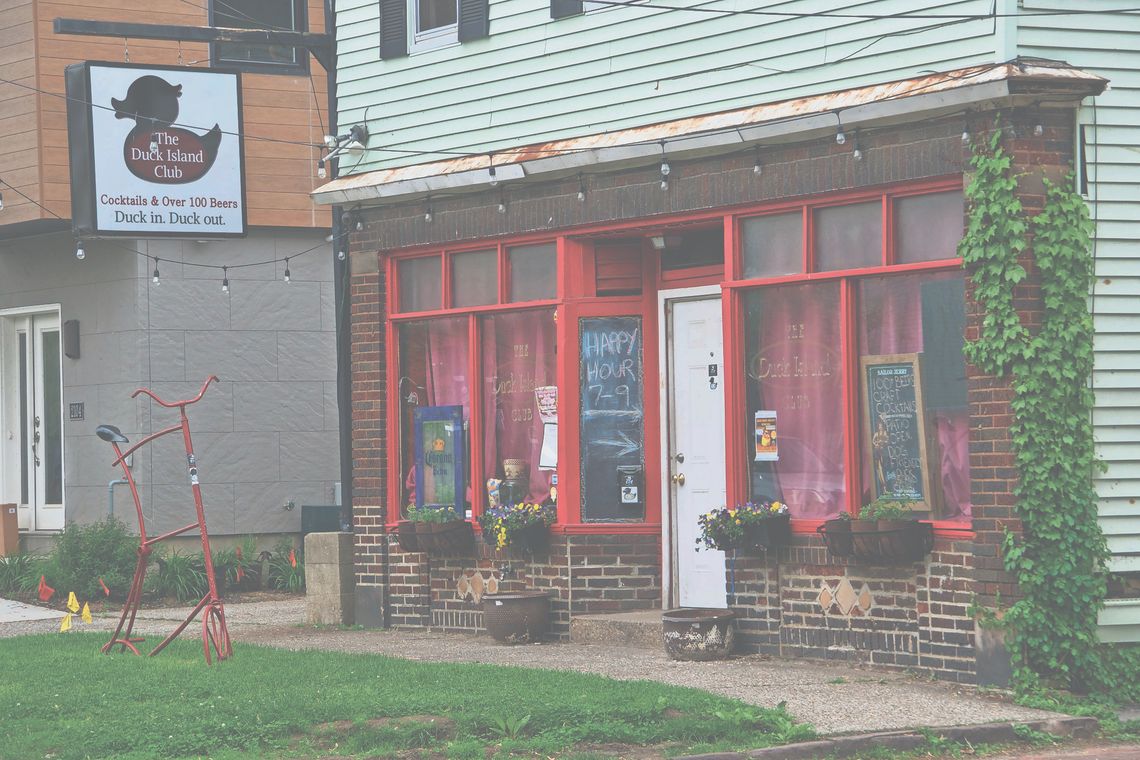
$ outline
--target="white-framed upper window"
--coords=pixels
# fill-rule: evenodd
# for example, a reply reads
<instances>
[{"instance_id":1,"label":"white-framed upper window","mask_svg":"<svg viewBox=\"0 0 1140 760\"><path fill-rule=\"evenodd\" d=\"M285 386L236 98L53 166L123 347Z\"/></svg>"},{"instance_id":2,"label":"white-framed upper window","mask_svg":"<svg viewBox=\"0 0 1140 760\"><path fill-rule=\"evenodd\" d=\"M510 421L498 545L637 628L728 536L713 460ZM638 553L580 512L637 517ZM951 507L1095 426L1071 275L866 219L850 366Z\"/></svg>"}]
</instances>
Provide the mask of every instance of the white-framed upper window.
<instances>
[{"instance_id":1,"label":"white-framed upper window","mask_svg":"<svg viewBox=\"0 0 1140 760\"><path fill-rule=\"evenodd\" d=\"M409 22L409 52L421 51L458 43L458 0L408 0L409 6L408 16Z\"/></svg>"}]
</instances>

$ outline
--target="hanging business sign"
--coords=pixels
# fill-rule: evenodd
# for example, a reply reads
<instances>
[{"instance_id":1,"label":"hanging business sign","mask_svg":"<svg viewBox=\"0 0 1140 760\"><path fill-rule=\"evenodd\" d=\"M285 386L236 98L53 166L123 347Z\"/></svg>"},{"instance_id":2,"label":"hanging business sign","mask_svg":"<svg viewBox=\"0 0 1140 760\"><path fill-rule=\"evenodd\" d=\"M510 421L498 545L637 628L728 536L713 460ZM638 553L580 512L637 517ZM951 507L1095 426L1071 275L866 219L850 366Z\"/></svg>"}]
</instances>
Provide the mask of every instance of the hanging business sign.
<instances>
[{"instance_id":1,"label":"hanging business sign","mask_svg":"<svg viewBox=\"0 0 1140 760\"><path fill-rule=\"evenodd\" d=\"M111 236L211 238L245 235L246 217L242 133L241 79L239 72L130 64L85 62L66 67L73 226L76 235L87 237Z\"/></svg>"}]
</instances>

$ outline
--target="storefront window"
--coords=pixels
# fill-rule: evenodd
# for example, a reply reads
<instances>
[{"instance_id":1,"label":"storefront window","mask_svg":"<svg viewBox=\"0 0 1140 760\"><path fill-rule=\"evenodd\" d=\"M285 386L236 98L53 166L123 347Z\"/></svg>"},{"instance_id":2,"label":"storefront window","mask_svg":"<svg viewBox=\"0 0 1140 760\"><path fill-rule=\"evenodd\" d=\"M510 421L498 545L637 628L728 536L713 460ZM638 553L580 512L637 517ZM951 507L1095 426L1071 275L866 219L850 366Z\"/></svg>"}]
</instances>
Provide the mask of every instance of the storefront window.
<instances>
[{"instance_id":1,"label":"storefront window","mask_svg":"<svg viewBox=\"0 0 1140 760\"><path fill-rule=\"evenodd\" d=\"M398 264L398 289L399 311L404 312L413 312L437 310L442 306L442 276L440 255L401 260Z\"/></svg>"},{"instance_id":2,"label":"storefront window","mask_svg":"<svg viewBox=\"0 0 1140 760\"><path fill-rule=\"evenodd\" d=\"M401 478L403 483L403 507L416 502L417 463L415 445L416 438L415 421L417 409L457 406L462 408L465 426L471 416L468 335L468 320L464 316L402 323L398 328L399 344L399 378L398 383ZM470 504L470 485L464 497L463 510Z\"/></svg>"},{"instance_id":3,"label":"storefront window","mask_svg":"<svg viewBox=\"0 0 1140 760\"><path fill-rule=\"evenodd\" d=\"M814 246L816 271L829 271L870 267L882 264L882 201L877 201L821 208L814 211Z\"/></svg>"},{"instance_id":4,"label":"storefront window","mask_svg":"<svg viewBox=\"0 0 1140 760\"><path fill-rule=\"evenodd\" d=\"M863 503L882 495L907 500L906 494L923 497L923 503L914 507L935 519L968 522L971 514L969 467L966 367L963 355L965 319L963 278L957 271L933 275L912 275L863 279L859 283L858 323L861 391ZM899 380L890 387L867 387L877 380L866 368L897 366Z\"/></svg>"},{"instance_id":5,"label":"storefront window","mask_svg":"<svg viewBox=\"0 0 1140 760\"><path fill-rule=\"evenodd\" d=\"M894 202L895 238L895 262L901 264L953 258L957 255L957 245L963 234L964 216L964 201L962 191L955 191L897 198Z\"/></svg>"},{"instance_id":6,"label":"storefront window","mask_svg":"<svg viewBox=\"0 0 1140 760\"><path fill-rule=\"evenodd\" d=\"M847 507L844 456L844 421L839 284L831 282L752 289L744 295L746 392L749 437L748 444L749 496L754 500L777 500L787 503L794 518L829 518Z\"/></svg>"},{"instance_id":7,"label":"storefront window","mask_svg":"<svg viewBox=\"0 0 1140 760\"><path fill-rule=\"evenodd\" d=\"M454 307L465 307L495 304L498 300L498 253L494 250L457 253L451 257L452 267L452 299Z\"/></svg>"},{"instance_id":8,"label":"storefront window","mask_svg":"<svg viewBox=\"0 0 1140 760\"><path fill-rule=\"evenodd\" d=\"M490 480L497 480L499 503L540 502L549 497L557 460L555 404L557 399L556 373L555 324L553 310L530 310L491 315L481 318L481 345L483 373L484 474L483 487Z\"/></svg>"},{"instance_id":9,"label":"storefront window","mask_svg":"<svg viewBox=\"0 0 1140 760\"><path fill-rule=\"evenodd\" d=\"M556 295L556 246L553 242L543 244L513 247L508 250L510 269L510 301L514 303L529 301L554 299Z\"/></svg>"},{"instance_id":10,"label":"storefront window","mask_svg":"<svg viewBox=\"0 0 1140 760\"><path fill-rule=\"evenodd\" d=\"M741 225L742 247L742 275L746 279L778 276L803 272L803 211L744 219Z\"/></svg>"}]
</instances>

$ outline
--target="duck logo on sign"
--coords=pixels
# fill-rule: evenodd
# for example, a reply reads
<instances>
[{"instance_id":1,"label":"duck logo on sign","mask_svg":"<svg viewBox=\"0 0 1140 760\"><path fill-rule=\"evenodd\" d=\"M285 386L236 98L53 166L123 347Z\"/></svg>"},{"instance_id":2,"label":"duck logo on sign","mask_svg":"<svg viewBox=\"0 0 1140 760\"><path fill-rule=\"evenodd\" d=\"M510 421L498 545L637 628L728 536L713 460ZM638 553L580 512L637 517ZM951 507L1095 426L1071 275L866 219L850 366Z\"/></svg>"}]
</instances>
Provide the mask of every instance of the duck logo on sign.
<instances>
[{"instance_id":1,"label":"duck logo on sign","mask_svg":"<svg viewBox=\"0 0 1140 760\"><path fill-rule=\"evenodd\" d=\"M134 119L135 125L124 141L123 156L127 169L136 177L145 181L163 184L185 184L202 178L215 163L223 131L217 123L208 131L199 135L185 128L173 126L178 116L182 85L171 83L159 76L146 75L133 80L122 99L110 98L116 119Z\"/></svg>"}]
</instances>

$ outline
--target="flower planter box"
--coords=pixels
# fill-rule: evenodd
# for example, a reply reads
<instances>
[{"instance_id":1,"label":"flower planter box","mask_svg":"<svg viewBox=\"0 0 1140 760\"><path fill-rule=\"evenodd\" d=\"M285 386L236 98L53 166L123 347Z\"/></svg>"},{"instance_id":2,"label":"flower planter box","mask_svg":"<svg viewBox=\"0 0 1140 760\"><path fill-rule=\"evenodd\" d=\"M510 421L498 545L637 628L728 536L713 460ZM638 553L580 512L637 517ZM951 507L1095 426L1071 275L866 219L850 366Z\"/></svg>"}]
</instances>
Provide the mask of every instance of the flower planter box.
<instances>
[{"instance_id":1,"label":"flower planter box","mask_svg":"<svg viewBox=\"0 0 1140 760\"><path fill-rule=\"evenodd\" d=\"M762 549L766 551L787 544L791 539L790 515L778 515L762 521L745 526L744 539L741 548L746 550L751 549Z\"/></svg>"},{"instance_id":2,"label":"flower planter box","mask_svg":"<svg viewBox=\"0 0 1140 760\"><path fill-rule=\"evenodd\" d=\"M667 654L673 660L693 661L722 659L731 654L735 644L735 614L730 610L694 608L679 608L662 612L663 643Z\"/></svg>"},{"instance_id":3,"label":"flower planter box","mask_svg":"<svg viewBox=\"0 0 1140 760\"><path fill-rule=\"evenodd\" d=\"M529 590L512 593L484 594L482 600L485 627L490 635L497 641L508 644L528 643L542 640L548 630L550 601L549 595L546 591Z\"/></svg>"},{"instance_id":4,"label":"flower planter box","mask_svg":"<svg viewBox=\"0 0 1140 760\"><path fill-rule=\"evenodd\" d=\"M417 552L421 551L417 535L417 523L409 520L400 520L397 525L397 537L400 548L405 551L410 552Z\"/></svg>"},{"instance_id":5,"label":"flower planter box","mask_svg":"<svg viewBox=\"0 0 1140 760\"><path fill-rule=\"evenodd\" d=\"M894 525L879 527L888 521L852 520L849 535L830 530L832 520L816 529L831 553L838 557L850 557L867 563L884 565L903 564L922 560L933 548L933 526L929 523L910 521L890 521Z\"/></svg>"},{"instance_id":6,"label":"flower planter box","mask_svg":"<svg viewBox=\"0 0 1140 760\"><path fill-rule=\"evenodd\" d=\"M465 520L454 520L449 522L439 523L418 522L415 529L415 539L420 551L430 554L442 555L469 555L474 553L474 533L471 523Z\"/></svg>"}]
</instances>

